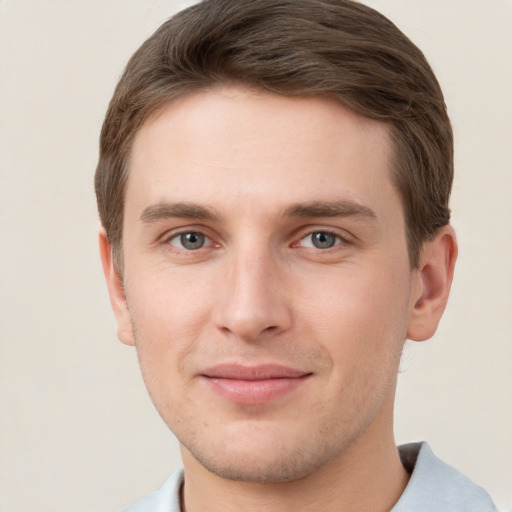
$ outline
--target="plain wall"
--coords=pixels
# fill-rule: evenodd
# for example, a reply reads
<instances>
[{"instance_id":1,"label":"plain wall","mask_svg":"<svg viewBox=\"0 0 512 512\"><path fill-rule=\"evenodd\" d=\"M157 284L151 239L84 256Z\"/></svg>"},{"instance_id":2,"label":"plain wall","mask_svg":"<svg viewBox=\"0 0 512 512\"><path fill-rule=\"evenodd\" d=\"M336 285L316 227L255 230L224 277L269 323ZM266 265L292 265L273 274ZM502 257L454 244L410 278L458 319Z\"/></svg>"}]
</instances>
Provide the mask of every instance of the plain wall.
<instances>
[{"instance_id":1,"label":"plain wall","mask_svg":"<svg viewBox=\"0 0 512 512\"><path fill-rule=\"evenodd\" d=\"M134 350L118 343L98 257L97 242L98 222L92 184L101 122L114 86L129 56L158 25L187 2L168 0L0 0L0 220L2 228L0 258L0 404L1 472L0 511L77 512L104 512L117 510L159 486L180 462L177 444L153 408L142 383ZM503 510L512 510L512 166L512 2L508 0L375 0L367 2L389 16L425 52L441 82L454 126L456 143L456 177L452 202L453 223L459 233L460 253L451 300L438 332L432 341L407 347L397 397L396 424L397 442L427 439L437 454L489 490Z\"/></svg>"}]
</instances>

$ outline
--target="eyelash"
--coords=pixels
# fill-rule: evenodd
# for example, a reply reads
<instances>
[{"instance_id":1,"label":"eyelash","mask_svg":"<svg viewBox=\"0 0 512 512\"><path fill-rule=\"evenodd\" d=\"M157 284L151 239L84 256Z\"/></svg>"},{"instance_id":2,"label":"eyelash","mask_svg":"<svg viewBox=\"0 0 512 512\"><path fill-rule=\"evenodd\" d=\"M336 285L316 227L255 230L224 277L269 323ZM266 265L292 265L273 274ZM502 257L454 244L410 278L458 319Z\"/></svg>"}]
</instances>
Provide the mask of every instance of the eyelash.
<instances>
[{"instance_id":1,"label":"eyelash","mask_svg":"<svg viewBox=\"0 0 512 512\"><path fill-rule=\"evenodd\" d=\"M335 232L326 230L317 230L313 231L310 231L297 242L291 245L295 247L300 246L299 244L307 239L310 239L311 245L303 245L301 246L310 249L317 250L322 252L327 251L336 247L343 244L348 243L347 240ZM326 241L320 238L320 236L324 238L331 238L332 244L325 247L319 247L315 245L314 235L317 235L317 241L321 244ZM329 240L325 243L329 244Z\"/></svg>"},{"instance_id":2,"label":"eyelash","mask_svg":"<svg viewBox=\"0 0 512 512\"><path fill-rule=\"evenodd\" d=\"M185 230L172 234L164 239L164 243L170 245L179 251L186 252L196 252L203 248L208 247L214 245L213 241L210 237L200 230ZM183 246L183 237L188 235L193 235L201 237L204 237L204 244L196 249L189 249ZM171 241L181 238L181 247L178 247Z\"/></svg>"},{"instance_id":3,"label":"eyelash","mask_svg":"<svg viewBox=\"0 0 512 512\"><path fill-rule=\"evenodd\" d=\"M204 249L219 247L222 245L215 243L211 237L206 234L200 229L189 229L173 233L164 239L164 243L170 246L176 251L189 254L196 253ZM335 250L339 246L345 245L350 243L347 238L334 231L325 229L310 230L289 246L293 248L303 247L307 250L311 250L321 252L326 252L331 249ZM188 248L184 246L185 241L183 237L188 236L204 237L204 243L196 248ZM327 246L323 247L316 246L313 238L317 234L317 242L321 244L326 242ZM303 245L303 242L308 239L311 241L309 245ZM175 239L179 239L179 243L172 243ZM193 244L194 240L189 241Z\"/></svg>"}]
</instances>

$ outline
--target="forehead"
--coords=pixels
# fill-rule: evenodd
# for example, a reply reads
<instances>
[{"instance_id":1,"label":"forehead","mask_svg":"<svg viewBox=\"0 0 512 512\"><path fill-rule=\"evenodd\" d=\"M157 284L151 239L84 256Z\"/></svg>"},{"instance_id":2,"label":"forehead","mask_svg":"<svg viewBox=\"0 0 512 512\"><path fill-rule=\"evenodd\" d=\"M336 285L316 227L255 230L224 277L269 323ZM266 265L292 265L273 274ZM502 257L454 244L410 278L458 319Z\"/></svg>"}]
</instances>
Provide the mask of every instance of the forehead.
<instances>
[{"instance_id":1,"label":"forehead","mask_svg":"<svg viewBox=\"0 0 512 512\"><path fill-rule=\"evenodd\" d=\"M214 204L222 194L226 208L232 203L235 196L245 201L245 206L286 208L286 203L316 200L336 200L342 198L364 203L379 203L383 190L391 188L389 167L391 148L387 125L361 116L337 102L323 98L287 97L235 87L224 87L185 94L170 102L148 119L135 138L130 161L126 203L141 211L150 202L167 201L188 201L195 195L194 199ZM398 195L388 197L399 203Z\"/></svg>"}]
</instances>

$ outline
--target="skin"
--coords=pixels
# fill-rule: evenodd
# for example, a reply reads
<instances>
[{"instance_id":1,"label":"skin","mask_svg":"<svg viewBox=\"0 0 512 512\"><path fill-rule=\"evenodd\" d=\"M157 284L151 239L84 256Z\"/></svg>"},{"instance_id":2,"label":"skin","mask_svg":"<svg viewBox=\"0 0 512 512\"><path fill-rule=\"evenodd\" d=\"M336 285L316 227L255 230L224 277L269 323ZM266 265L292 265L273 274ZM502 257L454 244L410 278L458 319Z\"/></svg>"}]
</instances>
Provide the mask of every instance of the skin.
<instances>
[{"instance_id":1,"label":"skin","mask_svg":"<svg viewBox=\"0 0 512 512\"><path fill-rule=\"evenodd\" d=\"M402 204L390 178L389 164L392 154L386 125L359 116L343 106L322 98L286 98L232 86L187 94L171 102L147 121L136 136L130 162L123 230L124 269L122 282L112 263L111 249L104 231L99 235L102 260L121 341L136 347L145 382L159 413L181 443L186 479L182 507L190 512L202 510L390 510L409 479L399 460L393 436L393 406L399 360L405 338L424 340L434 334L448 297L457 252L453 228L446 226L423 249L419 269L409 267ZM269 399L237 401L223 395L204 375L208 368L230 363L244 368L262 364L277 364L300 371L307 376L289 391ZM184 246L186 233L196 246ZM315 247L318 238L332 247Z\"/></svg>"}]
</instances>

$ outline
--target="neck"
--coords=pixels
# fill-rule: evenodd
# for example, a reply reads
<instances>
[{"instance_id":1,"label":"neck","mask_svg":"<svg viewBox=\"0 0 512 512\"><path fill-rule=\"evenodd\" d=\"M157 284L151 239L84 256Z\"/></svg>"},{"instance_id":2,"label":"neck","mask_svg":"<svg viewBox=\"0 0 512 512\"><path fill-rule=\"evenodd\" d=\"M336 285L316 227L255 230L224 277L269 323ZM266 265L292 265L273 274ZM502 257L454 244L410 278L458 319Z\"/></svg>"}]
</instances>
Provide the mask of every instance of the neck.
<instances>
[{"instance_id":1,"label":"neck","mask_svg":"<svg viewBox=\"0 0 512 512\"><path fill-rule=\"evenodd\" d=\"M348 510L352 512L373 511L371 512L389 511L398 500L407 484L409 476L402 466L394 440L391 426L383 430L377 419L342 455L306 477L296 481L267 484L227 480L208 471L198 462L186 448L182 447L182 452L185 471L185 483L182 498L182 512L198 512L207 510L211 512L254 511L282 512L292 510L300 510L304 512L326 512Z\"/></svg>"}]
</instances>

